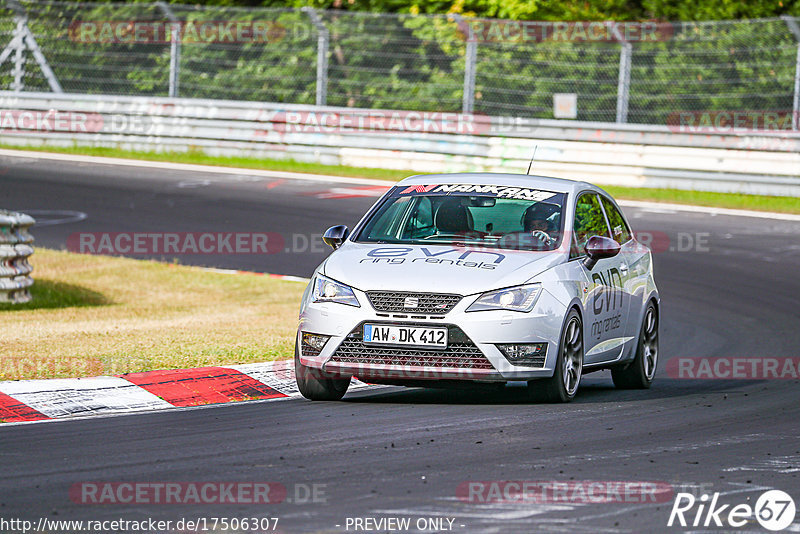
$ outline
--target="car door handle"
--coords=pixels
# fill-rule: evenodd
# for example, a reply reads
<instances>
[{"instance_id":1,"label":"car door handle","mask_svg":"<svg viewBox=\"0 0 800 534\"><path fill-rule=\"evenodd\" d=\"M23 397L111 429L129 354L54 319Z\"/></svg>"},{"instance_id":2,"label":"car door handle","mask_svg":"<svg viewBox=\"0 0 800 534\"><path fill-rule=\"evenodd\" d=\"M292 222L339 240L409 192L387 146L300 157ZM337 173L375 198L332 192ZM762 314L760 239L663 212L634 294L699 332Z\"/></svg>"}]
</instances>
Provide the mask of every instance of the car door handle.
<instances>
[{"instance_id":1,"label":"car door handle","mask_svg":"<svg viewBox=\"0 0 800 534\"><path fill-rule=\"evenodd\" d=\"M623 263L623 264L620 265L620 272L623 274L627 274L629 270L628 265Z\"/></svg>"}]
</instances>

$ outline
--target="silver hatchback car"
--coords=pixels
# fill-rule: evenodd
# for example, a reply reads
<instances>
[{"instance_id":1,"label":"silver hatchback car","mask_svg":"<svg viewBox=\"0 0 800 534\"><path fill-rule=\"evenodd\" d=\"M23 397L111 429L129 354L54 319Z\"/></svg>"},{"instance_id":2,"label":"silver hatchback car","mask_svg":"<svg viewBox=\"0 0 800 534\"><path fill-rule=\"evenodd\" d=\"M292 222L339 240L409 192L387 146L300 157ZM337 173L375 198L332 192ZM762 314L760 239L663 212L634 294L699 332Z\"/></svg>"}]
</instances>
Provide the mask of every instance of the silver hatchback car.
<instances>
[{"instance_id":1,"label":"silver hatchback car","mask_svg":"<svg viewBox=\"0 0 800 534\"><path fill-rule=\"evenodd\" d=\"M574 399L583 373L609 368L617 388L648 388L654 379L658 357L659 295L654 281L651 251L637 241L616 202L604 190L584 182L526 175L475 173L421 175L403 180L381 197L350 233L346 226L333 226L323 238L335 251L317 268L303 296L294 356L298 387L305 397L315 400L338 400L345 394L352 376L371 383L431 387L463 383L500 383L527 380L530 393L556 403Z\"/></svg>"}]
</instances>

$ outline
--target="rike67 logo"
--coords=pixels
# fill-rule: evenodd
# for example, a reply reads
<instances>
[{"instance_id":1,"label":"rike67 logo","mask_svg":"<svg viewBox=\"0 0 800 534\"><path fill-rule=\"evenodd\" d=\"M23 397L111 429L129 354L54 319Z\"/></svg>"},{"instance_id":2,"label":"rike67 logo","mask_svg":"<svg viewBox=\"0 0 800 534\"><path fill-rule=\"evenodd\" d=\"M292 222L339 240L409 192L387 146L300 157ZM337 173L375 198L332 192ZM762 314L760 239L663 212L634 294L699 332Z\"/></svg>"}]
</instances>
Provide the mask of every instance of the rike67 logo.
<instances>
[{"instance_id":1,"label":"rike67 logo","mask_svg":"<svg viewBox=\"0 0 800 534\"><path fill-rule=\"evenodd\" d=\"M720 493L716 492L711 496L704 494L698 498L690 493L677 493L669 518L667 526L694 527L727 527L740 528L756 522L763 528L770 531L780 531L789 527L794 522L796 511L795 502L789 494L780 490L769 490L760 495L753 506L747 503L731 504L721 504Z\"/></svg>"}]
</instances>

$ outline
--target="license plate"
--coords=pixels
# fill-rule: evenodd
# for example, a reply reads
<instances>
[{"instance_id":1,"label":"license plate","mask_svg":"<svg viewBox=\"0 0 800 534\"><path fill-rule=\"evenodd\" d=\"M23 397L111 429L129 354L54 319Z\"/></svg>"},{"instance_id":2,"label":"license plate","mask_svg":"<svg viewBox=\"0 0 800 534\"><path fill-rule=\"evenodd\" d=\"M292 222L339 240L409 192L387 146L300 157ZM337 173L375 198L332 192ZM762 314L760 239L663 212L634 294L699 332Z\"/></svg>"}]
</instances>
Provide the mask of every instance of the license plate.
<instances>
[{"instance_id":1,"label":"license plate","mask_svg":"<svg viewBox=\"0 0 800 534\"><path fill-rule=\"evenodd\" d=\"M398 326L390 325L365 324L363 330L363 343L390 345L405 345L420 346L436 348L447 348L448 328L430 327Z\"/></svg>"}]
</instances>

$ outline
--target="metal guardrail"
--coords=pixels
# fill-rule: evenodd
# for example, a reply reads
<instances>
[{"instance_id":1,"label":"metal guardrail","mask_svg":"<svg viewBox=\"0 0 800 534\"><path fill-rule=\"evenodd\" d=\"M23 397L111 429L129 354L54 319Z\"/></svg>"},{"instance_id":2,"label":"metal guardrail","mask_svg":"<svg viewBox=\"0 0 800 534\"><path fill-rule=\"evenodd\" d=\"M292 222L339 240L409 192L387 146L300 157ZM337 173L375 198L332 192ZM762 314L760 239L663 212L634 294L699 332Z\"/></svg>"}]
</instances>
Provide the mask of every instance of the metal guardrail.
<instances>
[{"instance_id":1,"label":"metal guardrail","mask_svg":"<svg viewBox=\"0 0 800 534\"><path fill-rule=\"evenodd\" d=\"M34 252L32 245L34 238L29 232L30 227L36 222L33 218L25 214L0 209L0 302L23 303L31 300L31 295L29 289L33 284L33 279L29 276L33 269L27 260Z\"/></svg>"},{"instance_id":2,"label":"metal guardrail","mask_svg":"<svg viewBox=\"0 0 800 534\"><path fill-rule=\"evenodd\" d=\"M607 184L776 195L800 196L800 132L773 133L754 131L687 132L675 127L498 117L455 113L451 114L306 106L289 104L148 97L0 92L1 141L12 144L47 146L102 146L151 151L199 150L212 155L268 157L332 164L413 170L420 173L481 171L522 172L537 146L535 173Z\"/></svg>"}]
</instances>

